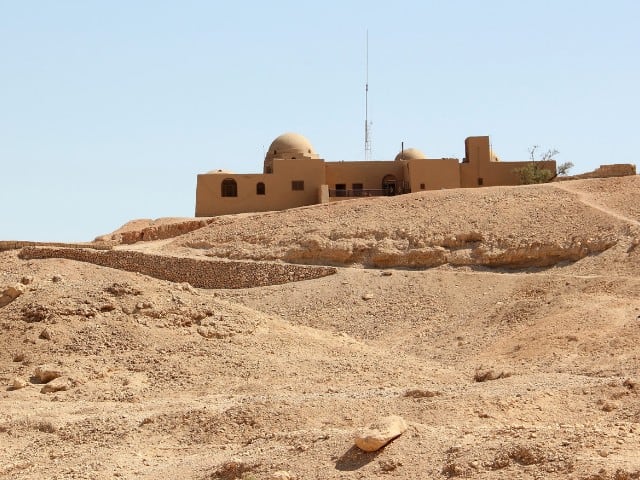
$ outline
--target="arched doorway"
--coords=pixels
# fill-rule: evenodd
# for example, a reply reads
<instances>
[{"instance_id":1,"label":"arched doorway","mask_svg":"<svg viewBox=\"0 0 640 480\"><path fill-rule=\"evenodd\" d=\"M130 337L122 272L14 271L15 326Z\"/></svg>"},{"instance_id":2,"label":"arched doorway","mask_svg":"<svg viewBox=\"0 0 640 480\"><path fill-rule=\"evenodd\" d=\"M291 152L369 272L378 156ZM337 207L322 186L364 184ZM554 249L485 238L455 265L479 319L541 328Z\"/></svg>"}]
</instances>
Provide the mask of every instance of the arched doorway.
<instances>
[{"instance_id":1,"label":"arched doorway","mask_svg":"<svg viewBox=\"0 0 640 480\"><path fill-rule=\"evenodd\" d=\"M382 190L384 191L384 195L393 196L397 194L397 178L393 175L389 174L384 177L382 181Z\"/></svg>"}]
</instances>

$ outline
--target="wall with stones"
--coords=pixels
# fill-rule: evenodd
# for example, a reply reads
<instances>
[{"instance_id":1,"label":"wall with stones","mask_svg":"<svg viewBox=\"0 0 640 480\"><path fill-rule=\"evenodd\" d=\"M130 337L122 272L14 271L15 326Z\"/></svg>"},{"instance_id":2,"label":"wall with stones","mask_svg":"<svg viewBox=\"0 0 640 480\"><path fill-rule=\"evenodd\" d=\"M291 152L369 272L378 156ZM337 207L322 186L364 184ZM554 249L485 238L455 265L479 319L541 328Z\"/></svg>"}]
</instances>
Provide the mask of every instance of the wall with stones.
<instances>
[{"instance_id":1,"label":"wall with stones","mask_svg":"<svg viewBox=\"0 0 640 480\"><path fill-rule=\"evenodd\" d=\"M0 251L15 250L21 249L25 247L45 246L56 247L90 248L100 250L107 250L112 248L112 245L105 243L100 244L96 243L89 244L81 243L48 242L23 241L0 241Z\"/></svg>"},{"instance_id":2,"label":"wall with stones","mask_svg":"<svg viewBox=\"0 0 640 480\"><path fill-rule=\"evenodd\" d=\"M155 278L176 282L187 282L195 287L228 289L258 287L319 278L336 273L336 269L332 267L296 265L265 262L227 261L168 256L121 250L96 250L81 248L36 247L28 246L21 250L19 257L25 259L64 258L132 272L138 272Z\"/></svg>"}]
</instances>

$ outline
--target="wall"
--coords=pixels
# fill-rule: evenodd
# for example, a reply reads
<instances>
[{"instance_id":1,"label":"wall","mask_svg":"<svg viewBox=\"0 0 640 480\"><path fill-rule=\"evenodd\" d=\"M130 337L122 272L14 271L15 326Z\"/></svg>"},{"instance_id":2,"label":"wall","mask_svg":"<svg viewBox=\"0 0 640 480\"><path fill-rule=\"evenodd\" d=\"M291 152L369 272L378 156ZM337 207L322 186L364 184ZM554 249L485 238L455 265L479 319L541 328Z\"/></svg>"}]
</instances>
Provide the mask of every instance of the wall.
<instances>
[{"instance_id":1,"label":"wall","mask_svg":"<svg viewBox=\"0 0 640 480\"><path fill-rule=\"evenodd\" d=\"M163 280L182 283L187 282L195 287L228 289L258 287L319 278L336 273L336 268L330 267L297 265L261 262L219 261L214 260L146 254L138 251L113 250L103 251L74 248L34 247L24 247L18 255L23 259L61 258L85 262L116 269L139 273Z\"/></svg>"},{"instance_id":2,"label":"wall","mask_svg":"<svg viewBox=\"0 0 640 480\"><path fill-rule=\"evenodd\" d=\"M520 178L516 170L524 167L530 162L509 162L491 161L491 154L489 136L479 136L477 137L468 137L465 141L465 162L460 164L460 172L461 186L466 187L514 185L520 185ZM536 162L540 168L547 169L551 171L554 176L556 172L556 161L547 161L545 162ZM479 184L479 179L482 179L482 185Z\"/></svg>"},{"instance_id":3,"label":"wall","mask_svg":"<svg viewBox=\"0 0 640 480\"><path fill-rule=\"evenodd\" d=\"M100 250L107 250L112 248L112 244L116 242L105 242L88 244L80 243L49 242L20 241L0 241L0 251L15 250L21 249L25 247L45 246L62 247L67 247L88 248Z\"/></svg>"},{"instance_id":4,"label":"wall","mask_svg":"<svg viewBox=\"0 0 640 480\"><path fill-rule=\"evenodd\" d=\"M422 190L430 190L446 188L460 188L460 171L458 159L419 159L417 160L410 160L406 162L407 173L406 176L409 180L411 192L418 192ZM425 185L424 189L421 188L421 184Z\"/></svg>"},{"instance_id":5,"label":"wall","mask_svg":"<svg viewBox=\"0 0 640 480\"><path fill-rule=\"evenodd\" d=\"M593 171L571 176L557 177L557 180L561 181L578 179L599 178L615 177L636 175L636 166L633 164L610 164L608 165L602 165Z\"/></svg>"},{"instance_id":6,"label":"wall","mask_svg":"<svg viewBox=\"0 0 640 480\"><path fill-rule=\"evenodd\" d=\"M273 159L273 174L242 174L216 173L200 174L197 178L196 201L195 217L212 216L228 214L277 210L315 204L318 202L319 188L324 183L324 160L307 158L298 160L286 159ZM238 193L238 197L221 197L221 183L226 177L236 180ZM290 184L295 180L304 180L304 191L293 191ZM265 185L265 195L256 195L256 184L262 181Z\"/></svg>"},{"instance_id":7,"label":"wall","mask_svg":"<svg viewBox=\"0 0 640 480\"><path fill-rule=\"evenodd\" d=\"M382 189L382 179L387 175L395 175L398 187L402 186L403 176L403 171L401 162L387 161L345 161L343 162L326 162L326 182L330 189L335 189L336 184L345 184L347 189L352 189L353 183L362 183L364 189Z\"/></svg>"}]
</instances>

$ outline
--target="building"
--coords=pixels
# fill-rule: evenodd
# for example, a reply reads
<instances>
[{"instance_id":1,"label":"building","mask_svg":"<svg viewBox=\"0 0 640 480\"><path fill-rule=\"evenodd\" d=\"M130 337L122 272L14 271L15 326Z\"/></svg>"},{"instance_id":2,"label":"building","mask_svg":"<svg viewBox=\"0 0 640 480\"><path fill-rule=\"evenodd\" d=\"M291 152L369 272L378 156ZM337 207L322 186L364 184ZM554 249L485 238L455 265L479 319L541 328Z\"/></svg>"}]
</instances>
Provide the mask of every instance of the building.
<instances>
[{"instance_id":1,"label":"building","mask_svg":"<svg viewBox=\"0 0 640 480\"><path fill-rule=\"evenodd\" d=\"M491 150L488 136L469 137L465 141L465 156L461 161L454 158L429 159L419 150L412 148L401 151L393 161L350 161L328 162L320 157L306 138L296 133L284 133L272 142L264 160L263 174L235 174L221 170L216 170L197 176L196 205L195 216L212 216L247 212L270 211L341 200L356 197L394 195L427 190L520 184L520 180L516 170L530 162L502 162ZM556 172L555 161L537 162L539 167Z\"/></svg>"}]
</instances>

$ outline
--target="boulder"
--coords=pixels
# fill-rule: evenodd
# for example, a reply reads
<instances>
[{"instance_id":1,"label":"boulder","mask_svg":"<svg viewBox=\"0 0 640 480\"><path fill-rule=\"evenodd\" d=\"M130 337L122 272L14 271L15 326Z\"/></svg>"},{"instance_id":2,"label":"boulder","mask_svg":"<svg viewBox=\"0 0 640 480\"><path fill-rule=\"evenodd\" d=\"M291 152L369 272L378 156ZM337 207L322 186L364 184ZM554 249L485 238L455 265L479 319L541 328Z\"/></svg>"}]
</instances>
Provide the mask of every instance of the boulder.
<instances>
[{"instance_id":1,"label":"boulder","mask_svg":"<svg viewBox=\"0 0 640 480\"><path fill-rule=\"evenodd\" d=\"M44 385L40 391L42 393L52 393L60 391L65 391L71 389L74 385L73 381L68 377L59 377L55 379Z\"/></svg>"},{"instance_id":2,"label":"boulder","mask_svg":"<svg viewBox=\"0 0 640 480\"><path fill-rule=\"evenodd\" d=\"M63 371L57 367L52 365L41 365L36 368L34 374L38 381L42 383L47 383L55 379L64 375Z\"/></svg>"},{"instance_id":3,"label":"boulder","mask_svg":"<svg viewBox=\"0 0 640 480\"><path fill-rule=\"evenodd\" d=\"M12 390L16 390L21 389L27 386L29 382L19 377L17 377L13 379L11 387Z\"/></svg>"},{"instance_id":4,"label":"boulder","mask_svg":"<svg viewBox=\"0 0 640 480\"><path fill-rule=\"evenodd\" d=\"M371 452L376 451L383 447L406 431L407 427L405 420L401 417L396 415L386 417L382 418L356 433L355 444L357 447L366 452Z\"/></svg>"},{"instance_id":5,"label":"boulder","mask_svg":"<svg viewBox=\"0 0 640 480\"><path fill-rule=\"evenodd\" d=\"M2 289L2 293L0 295L0 307L7 305L24 293L24 289L23 285L19 284L7 286Z\"/></svg>"}]
</instances>

